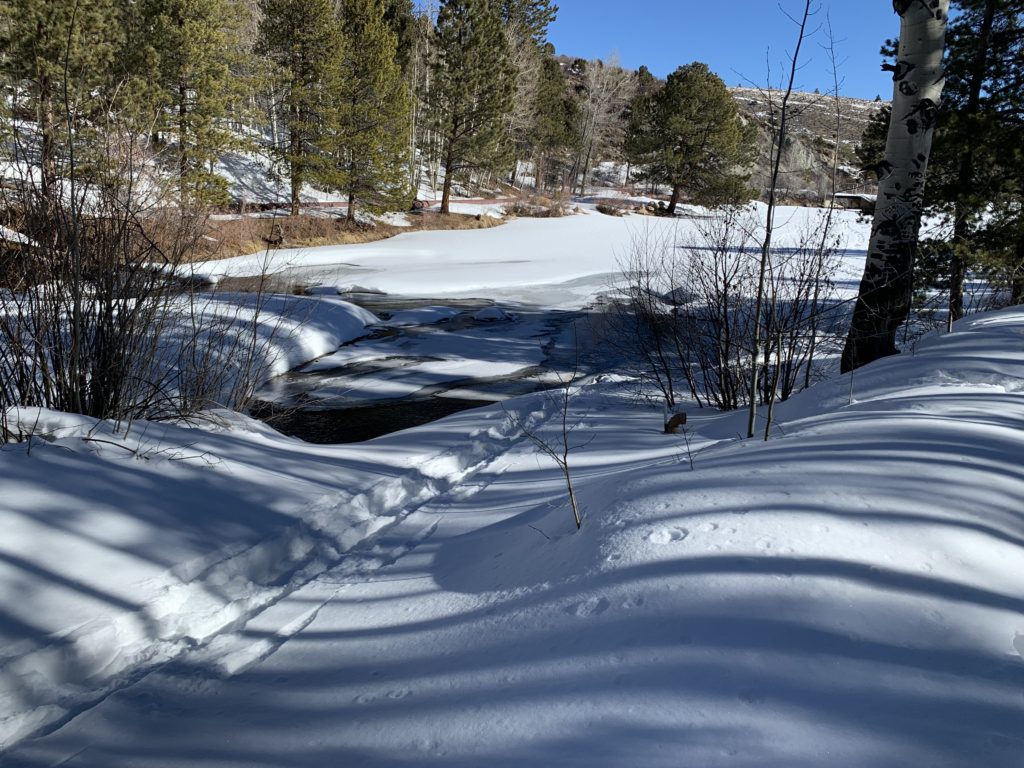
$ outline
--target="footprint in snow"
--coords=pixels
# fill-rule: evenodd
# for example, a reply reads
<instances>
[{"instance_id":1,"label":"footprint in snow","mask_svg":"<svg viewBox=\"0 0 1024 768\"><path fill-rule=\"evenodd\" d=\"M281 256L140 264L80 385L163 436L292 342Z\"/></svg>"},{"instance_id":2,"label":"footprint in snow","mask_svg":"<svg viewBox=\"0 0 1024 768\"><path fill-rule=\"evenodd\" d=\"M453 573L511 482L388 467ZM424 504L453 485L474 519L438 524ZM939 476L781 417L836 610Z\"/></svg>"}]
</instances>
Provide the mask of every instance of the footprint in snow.
<instances>
[{"instance_id":1,"label":"footprint in snow","mask_svg":"<svg viewBox=\"0 0 1024 768\"><path fill-rule=\"evenodd\" d=\"M355 703L360 704L370 704L376 702L381 698L385 698L393 700L402 700L412 695L412 691L405 689L396 689L383 694L383 696L378 696L371 693L365 693L358 696L354 699Z\"/></svg>"},{"instance_id":2,"label":"footprint in snow","mask_svg":"<svg viewBox=\"0 0 1024 768\"><path fill-rule=\"evenodd\" d=\"M651 533L647 538L651 543L663 545L680 542L684 540L688 537L689 533L686 529L672 527L674 528L662 528Z\"/></svg>"},{"instance_id":3,"label":"footprint in snow","mask_svg":"<svg viewBox=\"0 0 1024 768\"><path fill-rule=\"evenodd\" d=\"M1016 634L1013 644L1014 648L1021 657L1024 658L1024 634Z\"/></svg>"},{"instance_id":4,"label":"footprint in snow","mask_svg":"<svg viewBox=\"0 0 1024 768\"><path fill-rule=\"evenodd\" d=\"M575 604L566 609L567 614L583 618L598 615L606 611L610 606L609 602L605 597L599 598L592 598L577 604Z\"/></svg>"},{"instance_id":5,"label":"footprint in snow","mask_svg":"<svg viewBox=\"0 0 1024 768\"><path fill-rule=\"evenodd\" d=\"M749 705L758 705L764 703L766 698L764 694L758 691L751 689L743 689L737 698L742 702Z\"/></svg>"}]
</instances>

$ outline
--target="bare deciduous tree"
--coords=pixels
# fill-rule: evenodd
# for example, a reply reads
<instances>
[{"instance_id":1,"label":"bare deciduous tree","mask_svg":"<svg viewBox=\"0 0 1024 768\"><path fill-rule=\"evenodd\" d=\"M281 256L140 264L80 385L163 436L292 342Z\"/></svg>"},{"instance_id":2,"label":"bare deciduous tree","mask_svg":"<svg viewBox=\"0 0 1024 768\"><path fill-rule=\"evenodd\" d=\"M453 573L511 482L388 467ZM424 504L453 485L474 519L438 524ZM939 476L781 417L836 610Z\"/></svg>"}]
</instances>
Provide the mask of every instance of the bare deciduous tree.
<instances>
[{"instance_id":1,"label":"bare deciduous tree","mask_svg":"<svg viewBox=\"0 0 1024 768\"><path fill-rule=\"evenodd\" d=\"M751 396L760 404L788 398L804 382L808 386L820 350L835 351L837 338L834 288L827 277L836 267L839 238L827 212L788 248L773 248L767 261L760 315L755 300L759 282L761 226L751 209L730 208L713 210L706 219L693 221L694 234L682 239L674 229L648 227L634 235L630 254L622 266L626 285L624 297L611 305L610 340L639 363L643 378L656 389L666 405L666 420L679 408L686 393L698 404L730 411L748 404ZM763 376L753 389L752 359L754 326L763 326Z\"/></svg>"},{"instance_id":2,"label":"bare deciduous tree","mask_svg":"<svg viewBox=\"0 0 1024 768\"><path fill-rule=\"evenodd\" d=\"M587 62L583 75L583 88L580 94L579 127L579 149L573 169L574 183L582 195L585 191L593 160L612 147L618 148L622 146L625 127L624 110L634 95L636 85L634 76L621 68L613 56L607 63L598 60Z\"/></svg>"}]
</instances>

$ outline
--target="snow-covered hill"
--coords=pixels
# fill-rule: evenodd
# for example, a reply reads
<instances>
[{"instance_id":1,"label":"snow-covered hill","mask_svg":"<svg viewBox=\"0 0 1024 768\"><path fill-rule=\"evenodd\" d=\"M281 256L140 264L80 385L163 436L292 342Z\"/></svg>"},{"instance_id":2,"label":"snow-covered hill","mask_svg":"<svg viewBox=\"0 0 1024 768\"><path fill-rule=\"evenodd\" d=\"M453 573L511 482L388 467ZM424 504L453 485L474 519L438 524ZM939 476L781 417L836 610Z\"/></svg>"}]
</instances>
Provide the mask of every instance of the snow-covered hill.
<instances>
[{"instance_id":1,"label":"snow-covered hill","mask_svg":"<svg viewBox=\"0 0 1024 768\"><path fill-rule=\"evenodd\" d=\"M1024 760L1024 469L1024 311L1018 308L964 320L952 335L928 338L913 350L801 394L780 407L773 441L741 440L742 415L692 411L688 440L660 434L661 413L633 399L631 382L609 375L585 382L571 400L576 483L586 520L575 533L560 476L523 436L520 424L556 440L553 402L536 394L353 447L310 447L233 416L213 430L136 424L128 438L87 422L51 442L0 450L2 538L3 734L8 746L37 727L54 732L7 752L4 766L557 766L960 767L1018 768Z\"/></svg>"}]
</instances>

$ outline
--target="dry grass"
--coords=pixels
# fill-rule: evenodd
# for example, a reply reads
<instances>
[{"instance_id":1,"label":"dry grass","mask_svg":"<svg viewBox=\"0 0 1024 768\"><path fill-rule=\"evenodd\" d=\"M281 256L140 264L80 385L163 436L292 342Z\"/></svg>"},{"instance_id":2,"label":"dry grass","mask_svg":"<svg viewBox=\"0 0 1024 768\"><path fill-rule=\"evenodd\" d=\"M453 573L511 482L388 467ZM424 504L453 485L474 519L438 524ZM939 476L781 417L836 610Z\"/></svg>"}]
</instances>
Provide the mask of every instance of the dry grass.
<instances>
[{"instance_id":1,"label":"dry grass","mask_svg":"<svg viewBox=\"0 0 1024 768\"><path fill-rule=\"evenodd\" d=\"M604 201L596 205L596 210L601 213L609 216L618 217L624 216L633 209L634 206L626 201L613 200Z\"/></svg>"},{"instance_id":2,"label":"dry grass","mask_svg":"<svg viewBox=\"0 0 1024 768\"><path fill-rule=\"evenodd\" d=\"M382 240L407 232L434 230L457 230L484 229L503 224L502 220L484 216L461 215L455 214L444 216L430 212L409 214L410 227L399 227L382 223L372 224L348 223L344 217L303 214L296 216L258 217L242 217L209 221L208 230L194 256L195 261L227 258L259 252L271 248L305 248L329 245L366 243Z\"/></svg>"},{"instance_id":3,"label":"dry grass","mask_svg":"<svg viewBox=\"0 0 1024 768\"><path fill-rule=\"evenodd\" d=\"M450 214L445 216L432 212L413 214L409 217L413 226L405 228L398 228L397 234L412 231L488 229L504 224L505 220L483 215Z\"/></svg>"}]
</instances>

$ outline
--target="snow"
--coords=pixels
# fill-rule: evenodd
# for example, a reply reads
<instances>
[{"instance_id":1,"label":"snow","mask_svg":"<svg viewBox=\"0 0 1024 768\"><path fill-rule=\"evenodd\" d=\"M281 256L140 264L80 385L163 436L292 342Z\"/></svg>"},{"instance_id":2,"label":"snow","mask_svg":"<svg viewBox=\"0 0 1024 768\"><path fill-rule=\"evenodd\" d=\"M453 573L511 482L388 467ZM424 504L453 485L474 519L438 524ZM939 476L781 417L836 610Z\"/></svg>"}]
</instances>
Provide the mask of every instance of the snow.
<instances>
[{"instance_id":1,"label":"snow","mask_svg":"<svg viewBox=\"0 0 1024 768\"><path fill-rule=\"evenodd\" d=\"M430 325L450 320L459 315L461 310L452 307L442 306L427 306L390 313L384 324L394 327Z\"/></svg>"},{"instance_id":2,"label":"snow","mask_svg":"<svg viewBox=\"0 0 1024 768\"><path fill-rule=\"evenodd\" d=\"M0 225L0 242L6 242L21 245L34 245L31 239L21 233L4 226Z\"/></svg>"},{"instance_id":3,"label":"snow","mask_svg":"<svg viewBox=\"0 0 1024 768\"><path fill-rule=\"evenodd\" d=\"M433 231L404 233L383 242L309 249L281 249L268 258L266 253L192 265L194 275L213 280L228 276L253 276L268 270L290 278L342 288L356 285L389 294L442 297L485 296L506 301L518 301L566 309L583 307L616 282L634 239L651 230L677 237L681 243L695 238L696 218L703 210L687 209L692 218L667 219L643 216L610 217L594 213L592 204L582 205L587 215L550 219L518 219L495 228L467 231ZM870 233L854 211L836 213L836 226L844 241L849 267L839 277L855 285L859 281ZM817 228L820 210L784 206L777 211L777 241L780 247L792 247L803 234ZM763 218L763 204L751 204L754 214Z\"/></svg>"},{"instance_id":4,"label":"snow","mask_svg":"<svg viewBox=\"0 0 1024 768\"><path fill-rule=\"evenodd\" d=\"M561 473L536 447L530 435L558 446L562 420L557 397L533 393L354 446L316 446L281 436L261 423L223 411L201 425L134 423L130 428L36 410L11 415L44 437L0 448L0 740L3 766L264 767L674 766L1019 768L1024 758L1024 520L1024 307L961 320L952 334L927 336L906 353L823 383L777 407L772 440L741 440L746 415L690 410L684 435L662 435L662 409L636 397L637 381L607 374L576 382L568 411L573 479L585 520L576 532ZM360 285L391 293L498 298L492 312L427 301L383 320L334 296L280 298L275 317L307 316L281 344L278 370L311 360L330 391L332 370L359 360L404 359L409 379L379 371L356 387L363 394L410 393L432 381L521 371L544 359L546 343L565 334L567 315L545 327L539 316L594 301L638 226L693 226L690 222L586 215L557 220L522 220L486 231L409 233L384 243L292 252L280 268L324 275L323 286ZM846 217L849 275L866 243L866 226ZM783 245L816 214L788 208L778 216ZM350 343L381 322L406 332ZM257 268L245 258L203 268L213 273Z\"/></svg>"},{"instance_id":5,"label":"snow","mask_svg":"<svg viewBox=\"0 0 1024 768\"><path fill-rule=\"evenodd\" d=\"M278 376L310 359L327 353L346 343L368 334L367 327L380 322L374 314L339 298L327 296L303 297L272 294L265 296L242 294L219 293L199 296L198 307L206 326L225 319L243 335L253 322L258 323L261 349L261 369L266 377ZM187 318L188 310L183 308L181 314Z\"/></svg>"},{"instance_id":6,"label":"snow","mask_svg":"<svg viewBox=\"0 0 1024 768\"><path fill-rule=\"evenodd\" d=\"M475 313L474 319L479 322L498 322L515 320L515 315L499 307L494 306L484 308Z\"/></svg>"},{"instance_id":7,"label":"snow","mask_svg":"<svg viewBox=\"0 0 1024 768\"><path fill-rule=\"evenodd\" d=\"M571 316L532 311L523 315L522 322L517 314L496 306L466 313L454 308L437 306L397 313L386 325L404 327L416 319L423 322L413 334L370 338L345 346L302 367L299 373L314 377L311 384L308 376L299 382L295 376L284 382L273 382L260 393L260 399L286 402L301 401L307 406L323 407L428 394L444 385L469 379L482 380L504 378L526 373L544 361L546 341L555 328L568 320ZM469 325L456 333L448 321L469 315ZM373 364L373 369L351 372L346 366Z\"/></svg>"}]
</instances>

